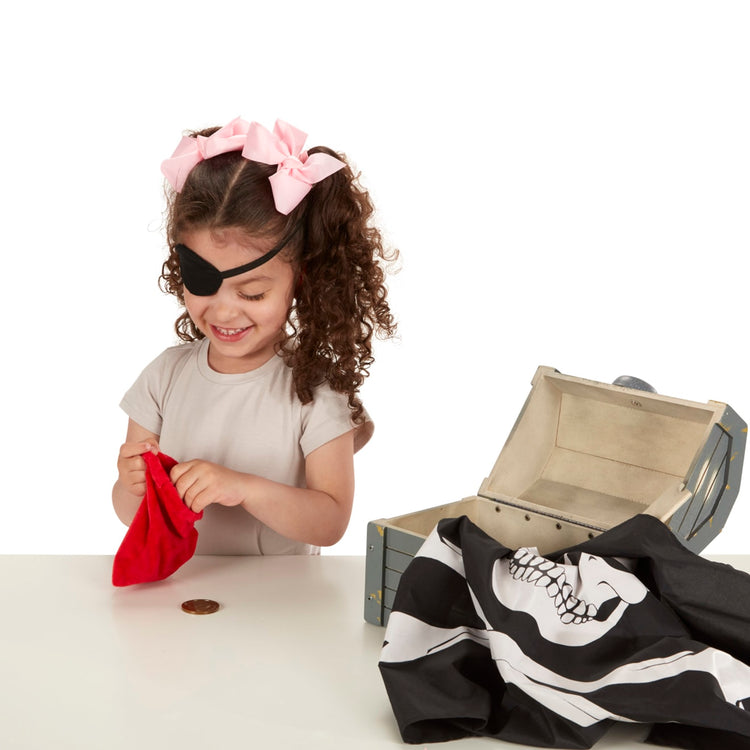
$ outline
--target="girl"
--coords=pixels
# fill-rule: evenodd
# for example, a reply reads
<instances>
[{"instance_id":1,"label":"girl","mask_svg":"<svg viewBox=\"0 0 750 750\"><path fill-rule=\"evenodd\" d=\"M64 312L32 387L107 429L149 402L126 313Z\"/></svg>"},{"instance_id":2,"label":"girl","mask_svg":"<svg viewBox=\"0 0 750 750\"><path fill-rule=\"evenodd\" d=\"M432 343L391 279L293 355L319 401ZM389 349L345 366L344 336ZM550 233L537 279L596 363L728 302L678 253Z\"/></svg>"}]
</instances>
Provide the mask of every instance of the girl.
<instances>
[{"instance_id":1,"label":"girl","mask_svg":"<svg viewBox=\"0 0 750 750\"><path fill-rule=\"evenodd\" d=\"M184 343L168 349L147 366L120 403L130 418L125 442L120 448L113 502L119 518L129 525L145 493L145 451L162 451L179 461L169 475L183 501L195 512L202 511L197 552L213 554L312 554L340 539L348 524L354 495L353 454L369 440L373 427L357 393L372 364L372 336L391 337L396 329L387 300L382 261L387 260L379 231L368 224L374 208L342 155L323 147L303 151L306 134L278 120L273 132L238 118L222 128L212 128L186 136L161 168L173 189L168 193L167 233L169 255L162 268L161 283L185 308L174 326Z\"/></svg>"}]
</instances>

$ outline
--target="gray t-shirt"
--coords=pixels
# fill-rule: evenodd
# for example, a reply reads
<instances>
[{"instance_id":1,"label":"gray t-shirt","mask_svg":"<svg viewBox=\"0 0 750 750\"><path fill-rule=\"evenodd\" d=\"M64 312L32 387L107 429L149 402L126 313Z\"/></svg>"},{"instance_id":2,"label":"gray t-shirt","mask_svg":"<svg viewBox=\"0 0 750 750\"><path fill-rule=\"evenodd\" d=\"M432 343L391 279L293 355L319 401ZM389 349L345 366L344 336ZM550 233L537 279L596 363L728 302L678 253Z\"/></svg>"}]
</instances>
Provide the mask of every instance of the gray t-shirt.
<instances>
[{"instance_id":1,"label":"gray t-shirt","mask_svg":"<svg viewBox=\"0 0 750 750\"><path fill-rule=\"evenodd\" d=\"M252 372L224 375L211 369L208 363L208 340L203 340L170 347L148 365L122 399L120 406L134 422L159 436L160 450L179 462L194 459L207 460L237 471L254 474L295 487L305 487L305 458L318 447L354 428L354 452L366 444L374 430L369 416L362 425L353 426L346 397L325 385L316 389L312 403L303 405L294 392L291 369L277 355ZM319 548L282 537L241 508L213 504L204 509L204 518L195 525L199 533L197 554L317 554Z\"/></svg>"}]
</instances>

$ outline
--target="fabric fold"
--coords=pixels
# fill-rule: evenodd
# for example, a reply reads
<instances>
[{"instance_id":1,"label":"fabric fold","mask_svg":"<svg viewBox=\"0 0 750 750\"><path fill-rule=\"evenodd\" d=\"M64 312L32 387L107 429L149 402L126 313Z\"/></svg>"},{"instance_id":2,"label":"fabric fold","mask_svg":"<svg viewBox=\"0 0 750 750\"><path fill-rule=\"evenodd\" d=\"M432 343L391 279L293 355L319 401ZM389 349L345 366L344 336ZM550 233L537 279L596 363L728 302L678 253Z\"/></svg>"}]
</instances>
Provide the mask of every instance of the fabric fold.
<instances>
[{"instance_id":1,"label":"fabric fold","mask_svg":"<svg viewBox=\"0 0 750 750\"><path fill-rule=\"evenodd\" d=\"M510 549L495 541L466 517L442 520L402 575L387 628L379 666L403 740L410 743L436 742L475 734L539 747L590 748L614 722L653 724L647 742L703 750L712 750L731 738L728 747L750 749L750 667L747 662L750 625L750 575L704 559L685 549L661 521L641 514L583 544L543 557L533 548Z\"/></svg>"},{"instance_id":2,"label":"fabric fold","mask_svg":"<svg viewBox=\"0 0 750 750\"><path fill-rule=\"evenodd\" d=\"M202 518L203 512L195 513L185 505L167 474L177 462L167 455L148 452L142 455L146 463L146 492L133 520L114 558L112 576L113 585L122 586L163 580L171 575L193 556L198 541L198 533L193 524Z\"/></svg>"}]
</instances>

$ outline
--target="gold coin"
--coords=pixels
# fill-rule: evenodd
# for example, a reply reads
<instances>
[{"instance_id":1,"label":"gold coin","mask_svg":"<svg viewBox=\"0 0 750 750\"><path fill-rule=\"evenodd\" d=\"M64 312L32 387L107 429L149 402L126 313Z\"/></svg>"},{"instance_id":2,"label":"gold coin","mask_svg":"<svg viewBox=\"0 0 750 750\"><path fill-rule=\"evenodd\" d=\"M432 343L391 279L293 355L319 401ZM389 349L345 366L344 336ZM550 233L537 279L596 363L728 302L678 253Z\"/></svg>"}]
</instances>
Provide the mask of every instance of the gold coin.
<instances>
[{"instance_id":1,"label":"gold coin","mask_svg":"<svg viewBox=\"0 0 750 750\"><path fill-rule=\"evenodd\" d=\"M182 610L188 613L200 615L210 614L216 612L220 607L219 603L213 600L207 599L195 599L183 602L181 606Z\"/></svg>"}]
</instances>

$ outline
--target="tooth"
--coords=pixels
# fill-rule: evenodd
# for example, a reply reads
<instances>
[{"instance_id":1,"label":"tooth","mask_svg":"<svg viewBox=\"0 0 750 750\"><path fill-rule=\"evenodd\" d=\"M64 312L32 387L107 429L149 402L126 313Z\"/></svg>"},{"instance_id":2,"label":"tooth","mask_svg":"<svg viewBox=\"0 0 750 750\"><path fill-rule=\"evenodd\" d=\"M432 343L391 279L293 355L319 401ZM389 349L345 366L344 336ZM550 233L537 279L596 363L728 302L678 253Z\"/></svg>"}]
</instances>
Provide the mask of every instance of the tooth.
<instances>
[{"instance_id":1,"label":"tooth","mask_svg":"<svg viewBox=\"0 0 750 750\"><path fill-rule=\"evenodd\" d=\"M595 605L593 604L589 604L586 613L589 618L593 618L597 613L597 609Z\"/></svg>"},{"instance_id":2,"label":"tooth","mask_svg":"<svg viewBox=\"0 0 750 750\"><path fill-rule=\"evenodd\" d=\"M571 585L567 583L565 583L562 588L563 593L566 598L568 598L571 594L573 589Z\"/></svg>"},{"instance_id":3,"label":"tooth","mask_svg":"<svg viewBox=\"0 0 750 750\"><path fill-rule=\"evenodd\" d=\"M554 597L558 595L560 590L558 585L555 583L551 583L547 588L547 592L550 597Z\"/></svg>"},{"instance_id":4,"label":"tooth","mask_svg":"<svg viewBox=\"0 0 750 750\"><path fill-rule=\"evenodd\" d=\"M546 560L538 566L545 571L549 570L550 568L554 567L554 563L552 561Z\"/></svg>"},{"instance_id":5,"label":"tooth","mask_svg":"<svg viewBox=\"0 0 750 750\"><path fill-rule=\"evenodd\" d=\"M562 595L563 594L558 593L554 600L555 604L555 605L558 609L562 606L564 601Z\"/></svg>"},{"instance_id":6,"label":"tooth","mask_svg":"<svg viewBox=\"0 0 750 750\"><path fill-rule=\"evenodd\" d=\"M569 624L574 621L574 617L571 613L567 612L566 613L562 615L560 619L563 624Z\"/></svg>"},{"instance_id":7,"label":"tooth","mask_svg":"<svg viewBox=\"0 0 750 750\"><path fill-rule=\"evenodd\" d=\"M528 576L528 581L530 582L534 582L538 580L542 574L541 570L536 569L532 569L533 571L529 577Z\"/></svg>"},{"instance_id":8,"label":"tooth","mask_svg":"<svg viewBox=\"0 0 750 750\"><path fill-rule=\"evenodd\" d=\"M584 615L586 612L586 603L583 601L579 601L578 605L572 609L578 615Z\"/></svg>"},{"instance_id":9,"label":"tooth","mask_svg":"<svg viewBox=\"0 0 750 750\"><path fill-rule=\"evenodd\" d=\"M548 576L544 575L536 582L536 586L540 586L545 587L549 585L551 581L551 580Z\"/></svg>"}]
</instances>

